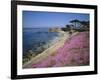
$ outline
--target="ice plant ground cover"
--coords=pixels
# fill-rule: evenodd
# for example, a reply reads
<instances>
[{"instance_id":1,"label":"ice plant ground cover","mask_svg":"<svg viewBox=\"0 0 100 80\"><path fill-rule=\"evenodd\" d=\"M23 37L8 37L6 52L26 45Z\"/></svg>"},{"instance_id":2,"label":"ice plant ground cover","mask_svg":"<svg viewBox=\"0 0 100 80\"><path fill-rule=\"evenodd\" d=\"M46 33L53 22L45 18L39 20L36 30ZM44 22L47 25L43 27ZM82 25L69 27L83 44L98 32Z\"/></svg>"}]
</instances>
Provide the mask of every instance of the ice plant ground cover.
<instances>
[{"instance_id":1,"label":"ice plant ground cover","mask_svg":"<svg viewBox=\"0 0 100 80\"><path fill-rule=\"evenodd\" d=\"M63 46L64 47L61 47L55 52L53 54L37 63L32 65L33 68L37 68L52 67L57 67L72 66L82 66L89 65L89 32L87 31L83 32L81 32L74 36L70 38L66 41L65 42Z\"/></svg>"}]
</instances>

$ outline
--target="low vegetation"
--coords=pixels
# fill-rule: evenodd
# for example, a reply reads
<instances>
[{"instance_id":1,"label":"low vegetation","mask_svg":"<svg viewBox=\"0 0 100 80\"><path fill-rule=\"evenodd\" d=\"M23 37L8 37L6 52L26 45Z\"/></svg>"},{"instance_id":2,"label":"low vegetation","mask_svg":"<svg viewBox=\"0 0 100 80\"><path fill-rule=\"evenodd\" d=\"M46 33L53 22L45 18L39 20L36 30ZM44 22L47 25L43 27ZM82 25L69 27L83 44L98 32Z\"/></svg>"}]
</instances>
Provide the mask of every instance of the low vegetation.
<instances>
[{"instance_id":1,"label":"low vegetation","mask_svg":"<svg viewBox=\"0 0 100 80\"><path fill-rule=\"evenodd\" d=\"M71 42L69 45L68 43L65 43L65 46L67 46L66 48L65 47L63 47L64 48L64 52L65 54L63 54L63 50L60 51L59 53L59 51L60 49L57 51L57 54L59 54L58 57L56 56L54 57L55 58L56 62L54 63L54 60L52 61L52 57L51 57L45 60L45 61L44 60L39 63L36 64L36 65L34 65L32 67L46 67L46 65L48 66L49 65L49 66L61 66L62 63L64 62L60 63L60 61L59 61L60 59L62 60L65 59L66 62L66 59L68 58L69 59L70 57L69 58L67 57L67 55L72 56L72 54L70 55L70 52L72 52L72 51L67 50L69 48L68 45L70 46L70 50L73 46L76 46L75 49L76 47L79 47L79 51L81 46L83 46L85 45L88 46L88 44L86 44L88 42L87 40L89 39L87 39L88 37L85 37L83 35L85 35L85 36L89 34L87 32L89 32L89 21L80 21L76 19L75 20L71 20L69 23L71 23L66 25L65 25L65 27L61 28L61 30L66 32L69 31L69 33L72 33L72 32L80 32L80 34L79 34L80 38L77 38L77 40L73 39L77 37L72 38L72 40L70 42ZM33 52L32 50L29 50L28 52L23 55L23 64L31 60L33 57L37 56L39 54L44 51L46 48L45 49L42 47L39 48L39 50L37 50L36 52ZM55 29L49 29L50 32L56 32L59 31L59 28L55 28ZM82 54L81 53L84 53L85 55L87 55L86 57L88 57L88 53L89 51L87 51L87 54L85 54L85 52L82 52L82 51L79 54L80 57ZM83 42L80 42L80 39L83 39L84 41ZM89 64L87 63L88 61L86 61L86 62L84 61L83 62L85 62L84 64L86 63L86 64ZM64 63L64 65L69 65L70 64ZM80 44L80 46L76 46L77 44ZM84 57L81 59L86 58ZM58 61L56 59L59 59ZM74 62L74 60L71 61ZM81 36L83 36L82 38ZM72 45L71 43L73 43ZM66 57L64 55L66 55ZM79 63L78 65L80 65ZM83 35L80 35L83 34ZM88 31L86 32L86 31ZM82 32L84 32L82 33ZM86 40L86 42L85 41ZM76 44L76 43L78 43ZM85 43L83 44L83 43ZM86 48L88 48L86 47ZM63 56L61 57L61 56ZM49 61L49 60L51 60ZM75 64L77 64L75 63ZM78 39L79 39L79 40ZM68 52L67 51L68 51ZM62 54L61 54L62 53ZM74 53L73 53L74 54ZM74 55L75 56L75 55ZM84 56L84 55L83 55ZM59 57L59 58L58 58ZM77 57L78 58L78 57ZM88 60L88 59L87 59ZM53 63L52 63L53 62ZM83 64L83 63L82 63ZM52 65L51 65L52 64ZM42 65L42 66L41 66Z\"/></svg>"}]
</instances>

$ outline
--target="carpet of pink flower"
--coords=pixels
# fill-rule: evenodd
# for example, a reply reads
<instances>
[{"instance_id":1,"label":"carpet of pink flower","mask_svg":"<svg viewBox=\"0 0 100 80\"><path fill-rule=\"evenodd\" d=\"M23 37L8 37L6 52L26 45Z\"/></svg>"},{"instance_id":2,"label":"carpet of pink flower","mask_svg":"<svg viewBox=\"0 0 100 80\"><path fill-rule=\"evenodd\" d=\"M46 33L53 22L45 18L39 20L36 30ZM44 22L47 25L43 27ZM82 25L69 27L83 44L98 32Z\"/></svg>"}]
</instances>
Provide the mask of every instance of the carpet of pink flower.
<instances>
[{"instance_id":1,"label":"carpet of pink flower","mask_svg":"<svg viewBox=\"0 0 100 80\"><path fill-rule=\"evenodd\" d=\"M37 63L32 65L33 68L37 68L52 67L57 67L72 66L80 66L89 65L89 32L81 32L76 35L70 38L64 43L63 47L61 47L52 55L51 55L45 59L44 59Z\"/></svg>"}]
</instances>

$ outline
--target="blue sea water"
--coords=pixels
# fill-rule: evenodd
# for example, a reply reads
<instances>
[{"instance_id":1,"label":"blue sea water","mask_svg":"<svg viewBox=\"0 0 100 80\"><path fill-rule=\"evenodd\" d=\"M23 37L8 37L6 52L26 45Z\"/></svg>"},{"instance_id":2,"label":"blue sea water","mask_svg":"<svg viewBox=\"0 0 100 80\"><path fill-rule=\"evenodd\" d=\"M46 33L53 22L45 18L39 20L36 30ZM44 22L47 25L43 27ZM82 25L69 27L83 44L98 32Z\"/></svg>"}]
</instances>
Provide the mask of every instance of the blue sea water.
<instances>
[{"instance_id":1,"label":"blue sea water","mask_svg":"<svg viewBox=\"0 0 100 80\"><path fill-rule=\"evenodd\" d=\"M38 48L49 43L51 42L49 41L52 41L56 36L57 38L58 34L57 32L49 32L49 28L23 28L23 54L27 53L29 50L33 50L31 51L36 52L40 49Z\"/></svg>"}]
</instances>

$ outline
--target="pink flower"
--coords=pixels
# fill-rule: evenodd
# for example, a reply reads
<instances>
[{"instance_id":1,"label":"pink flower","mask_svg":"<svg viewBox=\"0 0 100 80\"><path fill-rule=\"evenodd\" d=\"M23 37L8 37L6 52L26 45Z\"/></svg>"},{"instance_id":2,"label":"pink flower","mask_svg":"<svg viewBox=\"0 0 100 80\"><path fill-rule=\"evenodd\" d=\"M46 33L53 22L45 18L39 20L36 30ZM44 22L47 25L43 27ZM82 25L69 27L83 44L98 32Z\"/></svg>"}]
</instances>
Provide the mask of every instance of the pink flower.
<instances>
[{"instance_id":1,"label":"pink flower","mask_svg":"<svg viewBox=\"0 0 100 80\"><path fill-rule=\"evenodd\" d=\"M55 53L57 55L47 57L47 58L37 63L32 65L32 67L37 67L41 68L42 67L61 67L69 65L75 66L79 65L83 65L88 64L89 66L89 32L80 32L79 34L74 36L70 39L65 42L62 48L61 46Z\"/></svg>"}]
</instances>

